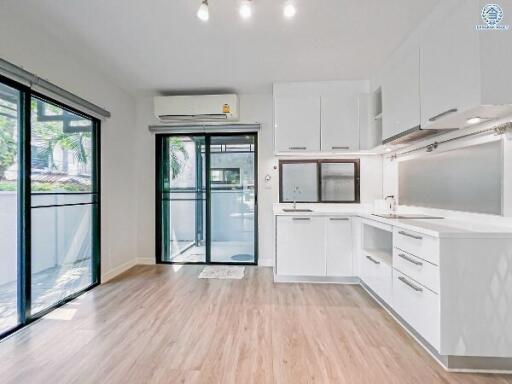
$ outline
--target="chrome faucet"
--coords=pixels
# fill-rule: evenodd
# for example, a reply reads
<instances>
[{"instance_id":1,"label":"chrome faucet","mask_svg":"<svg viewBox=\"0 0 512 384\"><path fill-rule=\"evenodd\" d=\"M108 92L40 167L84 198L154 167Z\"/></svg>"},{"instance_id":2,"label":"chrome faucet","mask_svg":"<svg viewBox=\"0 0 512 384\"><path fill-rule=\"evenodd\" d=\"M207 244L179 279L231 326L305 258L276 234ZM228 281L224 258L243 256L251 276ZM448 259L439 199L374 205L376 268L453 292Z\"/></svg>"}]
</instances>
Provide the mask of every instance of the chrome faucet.
<instances>
[{"instance_id":1,"label":"chrome faucet","mask_svg":"<svg viewBox=\"0 0 512 384\"><path fill-rule=\"evenodd\" d=\"M293 209L296 209L296 205L297 195L302 193L299 186L295 186L293 192Z\"/></svg>"},{"instance_id":2,"label":"chrome faucet","mask_svg":"<svg viewBox=\"0 0 512 384\"><path fill-rule=\"evenodd\" d=\"M385 201L391 200L389 207L390 211L394 213L396 210L396 200L394 195L390 195L385 197Z\"/></svg>"}]
</instances>

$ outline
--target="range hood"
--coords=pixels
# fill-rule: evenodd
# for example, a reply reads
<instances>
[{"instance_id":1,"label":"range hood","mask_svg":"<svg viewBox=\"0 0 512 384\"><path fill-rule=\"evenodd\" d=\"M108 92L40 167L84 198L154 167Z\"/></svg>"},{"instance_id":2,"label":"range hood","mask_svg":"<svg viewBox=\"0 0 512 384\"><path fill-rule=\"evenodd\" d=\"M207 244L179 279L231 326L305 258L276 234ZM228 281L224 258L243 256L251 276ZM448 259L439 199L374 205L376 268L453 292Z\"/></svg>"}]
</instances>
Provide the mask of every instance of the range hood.
<instances>
[{"instance_id":1,"label":"range hood","mask_svg":"<svg viewBox=\"0 0 512 384\"><path fill-rule=\"evenodd\" d=\"M420 125L408 130L396 135L383 140L383 144L408 144L416 141L448 132L457 129L422 129Z\"/></svg>"}]
</instances>

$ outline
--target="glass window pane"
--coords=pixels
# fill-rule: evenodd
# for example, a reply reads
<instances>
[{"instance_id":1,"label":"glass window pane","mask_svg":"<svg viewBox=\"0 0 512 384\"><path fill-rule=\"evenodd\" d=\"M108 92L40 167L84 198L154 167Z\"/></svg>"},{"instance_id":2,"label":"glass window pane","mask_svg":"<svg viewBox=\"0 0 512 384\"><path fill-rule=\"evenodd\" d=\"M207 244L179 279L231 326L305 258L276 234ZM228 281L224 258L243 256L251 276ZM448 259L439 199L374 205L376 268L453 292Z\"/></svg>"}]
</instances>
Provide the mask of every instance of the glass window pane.
<instances>
[{"instance_id":1,"label":"glass window pane","mask_svg":"<svg viewBox=\"0 0 512 384\"><path fill-rule=\"evenodd\" d=\"M305 163L282 163L282 201L285 202L318 202L318 189L317 166L317 162L309 162Z\"/></svg>"},{"instance_id":2,"label":"glass window pane","mask_svg":"<svg viewBox=\"0 0 512 384\"><path fill-rule=\"evenodd\" d=\"M162 260L176 262L206 262L206 208L205 163L205 136L173 136L165 139L163 145L162 158L163 180L162 207Z\"/></svg>"},{"instance_id":3,"label":"glass window pane","mask_svg":"<svg viewBox=\"0 0 512 384\"><path fill-rule=\"evenodd\" d=\"M18 91L0 83L0 334L18 325L17 308L17 226L18 212L17 203L18 195L17 178L18 170L17 166L18 146L19 117L18 113L19 109L20 95Z\"/></svg>"},{"instance_id":4,"label":"glass window pane","mask_svg":"<svg viewBox=\"0 0 512 384\"><path fill-rule=\"evenodd\" d=\"M33 192L92 192L92 135L93 121L37 98L33 97L31 102L32 112L31 165L31 184Z\"/></svg>"},{"instance_id":5,"label":"glass window pane","mask_svg":"<svg viewBox=\"0 0 512 384\"><path fill-rule=\"evenodd\" d=\"M231 135L227 136L211 136L210 166L211 244L211 262L224 263L255 263L255 168L256 164L255 149L256 136L251 135Z\"/></svg>"},{"instance_id":6,"label":"glass window pane","mask_svg":"<svg viewBox=\"0 0 512 384\"><path fill-rule=\"evenodd\" d=\"M78 205L47 208L38 208L32 209L32 313L36 313L81 290L92 284L92 215L93 205Z\"/></svg>"},{"instance_id":7,"label":"glass window pane","mask_svg":"<svg viewBox=\"0 0 512 384\"><path fill-rule=\"evenodd\" d=\"M343 202L350 202L355 201L355 184L356 180L355 175L355 163L331 163L323 162L321 165L321 177L322 201Z\"/></svg>"}]
</instances>

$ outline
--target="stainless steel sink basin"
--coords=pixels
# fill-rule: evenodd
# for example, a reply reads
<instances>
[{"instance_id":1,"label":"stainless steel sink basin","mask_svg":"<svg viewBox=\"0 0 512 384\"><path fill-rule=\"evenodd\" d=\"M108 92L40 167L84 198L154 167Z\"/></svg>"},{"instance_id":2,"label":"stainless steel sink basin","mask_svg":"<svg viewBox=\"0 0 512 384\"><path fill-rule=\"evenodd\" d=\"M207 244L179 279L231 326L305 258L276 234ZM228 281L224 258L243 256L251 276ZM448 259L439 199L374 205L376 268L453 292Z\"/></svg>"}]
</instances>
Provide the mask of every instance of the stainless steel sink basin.
<instances>
[{"instance_id":1,"label":"stainless steel sink basin","mask_svg":"<svg viewBox=\"0 0 512 384\"><path fill-rule=\"evenodd\" d=\"M443 217L438 217L420 214L373 214L373 216L375 216L390 219L443 219Z\"/></svg>"},{"instance_id":2,"label":"stainless steel sink basin","mask_svg":"<svg viewBox=\"0 0 512 384\"><path fill-rule=\"evenodd\" d=\"M290 208L292 209L283 209L283 212L287 212L292 213L297 212L295 213L308 212L314 212L310 209L296 209Z\"/></svg>"}]
</instances>

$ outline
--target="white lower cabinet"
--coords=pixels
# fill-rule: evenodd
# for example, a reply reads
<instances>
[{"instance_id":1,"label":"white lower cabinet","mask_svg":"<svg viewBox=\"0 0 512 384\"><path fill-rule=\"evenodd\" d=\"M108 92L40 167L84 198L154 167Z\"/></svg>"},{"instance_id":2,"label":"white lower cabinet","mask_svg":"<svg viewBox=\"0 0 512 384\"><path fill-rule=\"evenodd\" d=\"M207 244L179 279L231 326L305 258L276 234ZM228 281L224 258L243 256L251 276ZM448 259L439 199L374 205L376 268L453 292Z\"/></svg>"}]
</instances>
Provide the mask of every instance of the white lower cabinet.
<instances>
[{"instance_id":1,"label":"white lower cabinet","mask_svg":"<svg viewBox=\"0 0 512 384\"><path fill-rule=\"evenodd\" d=\"M439 351L440 345L440 302L438 294L435 293L411 278L403 274L396 270L393 270L393 308L397 313L401 317L417 332L429 343Z\"/></svg>"},{"instance_id":2,"label":"white lower cabinet","mask_svg":"<svg viewBox=\"0 0 512 384\"><path fill-rule=\"evenodd\" d=\"M389 305L392 305L393 300L392 291L392 267L377 256L369 254L363 250L361 264L361 277L365 284Z\"/></svg>"},{"instance_id":3,"label":"white lower cabinet","mask_svg":"<svg viewBox=\"0 0 512 384\"><path fill-rule=\"evenodd\" d=\"M277 274L282 276L347 277L353 276L352 250L352 233L350 217L298 216L279 216L277 220L276 236L277 240L276 247L276 258Z\"/></svg>"},{"instance_id":4,"label":"white lower cabinet","mask_svg":"<svg viewBox=\"0 0 512 384\"><path fill-rule=\"evenodd\" d=\"M326 275L336 277L353 276L352 240L352 233L351 222L348 217L330 217L326 219Z\"/></svg>"},{"instance_id":5,"label":"white lower cabinet","mask_svg":"<svg viewBox=\"0 0 512 384\"><path fill-rule=\"evenodd\" d=\"M326 264L324 243L325 233L325 223L323 217L298 217L284 216L277 218L277 272L279 275L292 276L325 276L325 262Z\"/></svg>"}]
</instances>

